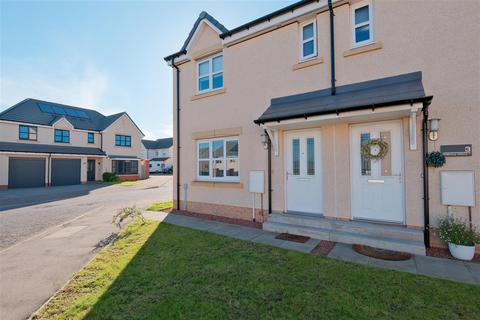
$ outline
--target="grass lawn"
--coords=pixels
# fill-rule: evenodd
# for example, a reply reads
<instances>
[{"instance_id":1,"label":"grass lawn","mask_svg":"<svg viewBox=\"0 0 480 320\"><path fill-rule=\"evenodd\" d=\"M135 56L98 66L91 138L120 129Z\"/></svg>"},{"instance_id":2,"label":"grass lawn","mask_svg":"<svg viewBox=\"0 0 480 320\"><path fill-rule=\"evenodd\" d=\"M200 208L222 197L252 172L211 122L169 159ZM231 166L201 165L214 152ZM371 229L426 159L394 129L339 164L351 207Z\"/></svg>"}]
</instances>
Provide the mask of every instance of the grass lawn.
<instances>
[{"instance_id":1,"label":"grass lawn","mask_svg":"<svg viewBox=\"0 0 480 320\"><path fill-rule=\"evenodd\" d=\"M125 234L111 246L106 248L39 312L36 319L280 319L480 319L480 287L462 284L394 271L372 268L326 258L233 239L222 236L166 224L149 221L142 227L137 224L128 226Z\"/></svg>"},{"instance_id":2,"label":"grass lawn","mask_svg":"<svg viewBox=\"0 0 480 320\"><path fill-rule=\"evenodd\" d=\"M126 187L135 185L138 181L138 180L134 181L120 181L106 182L104 183L108 184L120 186L124 186Z\"/></svg>"},{"instance_id":3,"label":"grass lawn","mask_svg":"<svg viewBox=\"0 0 480 320\"><path fill-rule=\"evenodd\" d=\"M161 202L155 203L149 206L146 210L151 211L160 211L170 209L173 207L173 201L164 201L166 202Z\"/></svg>"}]
</instances>

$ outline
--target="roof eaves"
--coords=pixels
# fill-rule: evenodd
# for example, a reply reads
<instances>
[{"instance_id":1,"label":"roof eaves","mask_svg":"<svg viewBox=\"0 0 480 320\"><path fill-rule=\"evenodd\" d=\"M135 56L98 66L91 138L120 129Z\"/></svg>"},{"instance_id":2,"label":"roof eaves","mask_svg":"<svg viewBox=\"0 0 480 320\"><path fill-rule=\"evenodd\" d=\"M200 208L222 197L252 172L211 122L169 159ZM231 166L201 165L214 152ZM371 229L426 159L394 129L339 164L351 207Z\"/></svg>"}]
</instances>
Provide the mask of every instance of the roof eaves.
<instances>
[{"instance_id":1,"label":"roof eaves","mask_svg":"<svg viewBox=\"0 0 480 320\"><path fill-rule=\"evenodd\" d=\"M280 9L256 19L239 26L221 34L219 38L225 39L225 38L234 34L250 28L266 21L269 21L274 18L289 12L293 12L296 9L313 2L318 2L318 0L302 0Z\"/></svg>"},{"instance_id":2,"label":"roof eaves","mask_svg":"<svg viewBox=\"0 0 480 320\"><path fill-rule=\"evenodd\" d=\"M228 32L228 29L211 15L204 11L202 11L191 29L187 38L179 51L168 56L164 57L164 60L168 62L175 58L187 53L187 48L189 43L192 39L195 34L196 30L204 19L208 21L219 30L222 34Z\"/></svg>"},{"instance_id":3,"label":"roof eaves","mask_svg":"<svg viewBox=\"0 0 480 320\"><path fill-rule=\"evenodd\" d=\"M430 103L434 96L430 96L420 97L418 98L390 101L382 103L353 106L349 108L344 108L338 111L340 113L358 110L362 110L376 108L386 107L395 105L404 104L410 103L410 104L422 102L423 103ZM294 119L305 118L305 119L309 117L337 113L334 111L318 111L314 112L308 112L301 114L274 117L270 118L264 118L260 117L253 122L258 125L267 123L268 122L277 122Z\"/></svg>"}]
</instances>

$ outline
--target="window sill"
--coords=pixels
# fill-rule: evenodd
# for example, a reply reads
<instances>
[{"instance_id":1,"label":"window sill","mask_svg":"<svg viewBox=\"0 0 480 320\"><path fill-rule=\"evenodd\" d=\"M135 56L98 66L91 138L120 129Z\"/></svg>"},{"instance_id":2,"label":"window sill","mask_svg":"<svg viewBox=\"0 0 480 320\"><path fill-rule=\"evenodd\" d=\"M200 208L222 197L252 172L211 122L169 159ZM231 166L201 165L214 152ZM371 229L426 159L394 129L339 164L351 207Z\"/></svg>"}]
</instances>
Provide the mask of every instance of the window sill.
<instances>
[{"instance_id":1,"label":"window sill","mask_svg":"<svg viewBox=\"0 0 480 320\"><path fill-rule=\"evenodd\" d=\"M315 58L314 58L300 62L292 66L292 69L293 71L316 65L321 64L325 61L324 60L323 57L317 57Z\"/></svg>"},{"instance_id":2,"label":"window sill","mask_svg":"<svg viewBox=\"0 0 480 320\"><path fill-rule=\"evenodd\" d=\"M375 42L358 47L353 48L345 51L343 54L344 57L347 57L363 53L381 49L383 48L383 44L380 40L379 42Z\"/></svg>"},{"instance_id":3,"label":"window sill","mask_svg":"<svg viewBox=\"0 0 480 320\"><path fill-rule=\"evenodd\" d=\"M195 180L191 182L192 187L193 186L200 187L221 188L222 188L243 189L243 185L241 182L227 181L219 181Z\"/></svg>"},{"instance_id":4,"label":"window sill","mask_svg":"<svg viewBox=\"0 0 480 320\"><path fill-rule=\"evenodd\" d=\"M208 97L217 95L222 94L226 92L226 89L224 88L220 89L218 89L216 90L203 93L198 94L192 97L191 96L191 101L192 101L205 98Z\"/></svg>"},{"instance_id":5,"label":"window sill","mask_svg":"<svg viewBox=\"0 0 480 320\"><path fill-rule=\"evenodd\" d=\"M18 143L19 142L31 143L38 142L38 140L24 139L17 139Z\"/></svg>"}]
</instances>

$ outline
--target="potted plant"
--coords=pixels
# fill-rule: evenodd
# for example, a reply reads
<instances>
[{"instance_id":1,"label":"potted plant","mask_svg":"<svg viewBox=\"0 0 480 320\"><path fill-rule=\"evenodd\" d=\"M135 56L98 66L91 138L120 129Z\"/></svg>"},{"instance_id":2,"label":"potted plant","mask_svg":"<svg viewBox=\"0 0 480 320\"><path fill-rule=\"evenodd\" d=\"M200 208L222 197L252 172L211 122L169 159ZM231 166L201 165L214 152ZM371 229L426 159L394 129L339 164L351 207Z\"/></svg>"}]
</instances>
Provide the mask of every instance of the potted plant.
<instances>
[{"instance_id":1,"label":"potted plant","mask_svg":"<svg viewBox=\"0 0 480 320\"><path fill-rule=\"evenodd\" d=\"M437 231L439 238L448 243L449 250L453 257L459 259L468 261L473 259L475 252L475 244L480 243L480 235L474 226L469 226L461 219L450 217L440 218Z\"/></svg>"}]
</instances>

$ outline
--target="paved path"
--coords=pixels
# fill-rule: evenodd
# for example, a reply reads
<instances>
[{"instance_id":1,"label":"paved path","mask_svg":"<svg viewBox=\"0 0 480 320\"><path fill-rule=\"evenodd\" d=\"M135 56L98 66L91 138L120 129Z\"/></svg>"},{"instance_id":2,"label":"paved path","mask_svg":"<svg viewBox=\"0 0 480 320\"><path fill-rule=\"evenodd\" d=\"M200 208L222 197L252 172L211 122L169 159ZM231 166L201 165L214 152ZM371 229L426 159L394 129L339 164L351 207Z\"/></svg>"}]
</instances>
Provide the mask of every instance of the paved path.
<instances>
[{"instance_id":1,"label":"paved path","mask_svg":"<svg viewBox=\"0 0 480 320\"><path fill-rule=\"evenodd\" d=\"M141 208L157 201L164 201L172 199L172 177L155 177L128 187L112 186L90 190L88 194L80 196L71 196L64 199L47 203L42 200L42 204L14 209L0 212L0 224L2 224L1 243L9 247L0 252L0 320L26 319L69 280L74 272L80 270L98 251L97 244L112 233L117 231L111 222L113 214L120 208L134 204ZM8 230L4 224L8 225Z\"/></svg>"},{"instance_id":2,"label":"paved path","mask_svg":"<svg viewBox=\"0 0 480 320\"><path fill-rule=\"evenodd\" d=\"M364 256L353 251L350 245L337 243L328 256L329 257L376 267L385 268L455 281L478 285L480 285L480 264L467 262L423 256L413 256L410 260L404 261L387 261ZM214 221L206 220L174 214L159 216L158 218L168 223L200 230L207 231L228 236L233 238L245 240L308 253L321 241L316 239L311 239L305 243L298 243L276 239L277 233Z\"/></svg>"}]
</instances>

